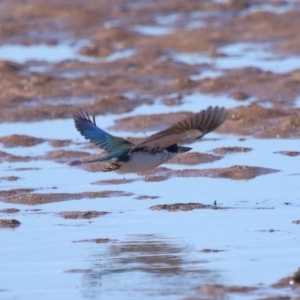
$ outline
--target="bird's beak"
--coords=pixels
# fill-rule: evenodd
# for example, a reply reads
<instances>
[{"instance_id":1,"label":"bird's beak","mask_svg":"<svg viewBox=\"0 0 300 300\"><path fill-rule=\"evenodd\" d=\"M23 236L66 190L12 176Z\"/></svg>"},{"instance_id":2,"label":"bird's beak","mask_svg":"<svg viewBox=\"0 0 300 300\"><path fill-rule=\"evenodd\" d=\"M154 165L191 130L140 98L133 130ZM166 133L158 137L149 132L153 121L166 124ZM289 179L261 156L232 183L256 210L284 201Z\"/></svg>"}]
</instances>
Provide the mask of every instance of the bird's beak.
<instances>
[{"instance_id":1,"label":"bird's beak","mask_svg":"<svg viewBox=\"0 0 300 300\"><path fill-rule=\"evenodd\" d=\"M181 146L178 146L178 152L187 152L191 150L193 148Z\"/></svg>"}]
</instances>

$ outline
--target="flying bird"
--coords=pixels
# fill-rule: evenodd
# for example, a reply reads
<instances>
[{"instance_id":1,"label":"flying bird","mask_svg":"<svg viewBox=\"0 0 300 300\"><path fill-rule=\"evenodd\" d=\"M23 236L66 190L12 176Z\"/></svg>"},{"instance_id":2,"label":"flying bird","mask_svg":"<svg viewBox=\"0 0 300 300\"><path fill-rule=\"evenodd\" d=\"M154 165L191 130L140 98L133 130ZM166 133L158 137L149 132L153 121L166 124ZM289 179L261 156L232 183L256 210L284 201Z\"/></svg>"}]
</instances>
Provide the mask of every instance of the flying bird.
<instances>
[{"instance_id":1,"label":"flying bird","mask_svg":"<svg viewBox=\"0 0 300 300\"><path fill-rule=\"evenodd\" d=\"M210 107L195 114L175 124L169 128L159 132L145 139L142 143L134 144L122 138L114 136L99 128L96 124L95 115L91 119L88 113L78 112L74 114L75 127L85 138L107 152L107 155L86 161L83 163L102 162L109 162L109 165L102 171L111 171L116 170L127 173L144 172L152 169L166 162L178 154L191 150L192 148L179 145L185 142L202 138L204 135L220 126L225 120L227 116L225 109L218 107Z\"/></svg>"}]
</instances>

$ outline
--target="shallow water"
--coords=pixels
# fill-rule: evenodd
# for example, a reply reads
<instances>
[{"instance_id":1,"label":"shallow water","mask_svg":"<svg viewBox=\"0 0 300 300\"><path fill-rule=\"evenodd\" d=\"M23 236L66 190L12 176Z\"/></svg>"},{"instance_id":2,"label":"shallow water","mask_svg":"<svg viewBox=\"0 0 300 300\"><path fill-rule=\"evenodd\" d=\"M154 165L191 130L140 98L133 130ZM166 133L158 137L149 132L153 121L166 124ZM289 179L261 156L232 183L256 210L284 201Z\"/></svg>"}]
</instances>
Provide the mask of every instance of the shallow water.
<instances>
[{"instance_id":1,"label":"shallow water","mask_svg":"<svg viewBox=\"0 0 300 300\"><path fill-rule=\"evenodd\" d=\"M16 218L23 224L17 229L0 229L1 240L6 246L0 250L2 258L0 280L1 295L6 299L29 299L40 297L47 299L59 298L63 294L65 299L80 299L85 298L100 299L180 299L187 296L200 296L199 287L207 284L242 285L259 287L256 295L271 295L276 293L267 286L295 271L299 264L298 226L291 221L299 219L298 175L297 158L274 153L285 150L294 151L298 149L298 140L274 139L270 140L247 138L241 141L239 137L212 133L207 139L192 145L194 151L209 152L218 147L234 146L251 147L252 152L228 154L222 159L209 164L195 165L187 168L217 168L235 165L249 165L273 168L281 172L246 180L215 179L209 178L174 178L161 182L148 182L138 181L128 184L95 185L90 183L100 180L122 178L139 178L136 174L125 175L114 173L92 173L62 164L44 160L16 163L1 163L1 176L18 176L22 178L17 181L1 181L2 190L36 187L38 193L74 193L86 191L117 190L132 192L134 196L75 200L31 206L5 203L0 204L0 209L10 207L19 208L21 212L14 214L0 214L1 218ZM22 124L6 124L0 126L2 132L9 134L18 132L40 137L45 127L65 129L47 133L46 138L80 140L71 120L28 123L28 129ZM153 211L148 207L158 204L196 202L211 204L215 201L229 210L196 210L188 212L175 212ZM89 220L79 220L62 219L57 213L72 210L85 211L89 210L106 211L110 214ZM46 142L34 147L0 148L9 153L37 156L52 148ZM250 297L246 294L231 294L228 299L253 299L253 292ZM157 199L135 200L138 195L159 196ZM107 127L115 118L108 116L102 118ZM110 239L105 243L94 243L88 239ZM217 253L204 253L202 249L223 250ZM26 167L40 169L34 170L17 171L13 169ZM187 167L173 164L165 166L175 169ZM65 148L73 149L79 146L70 146Z\"/></svg>"},{"instance_id":2,"label":"shallow water","mask_svg":"<svg viewBox=\"0 0 300 300\"><path fill-rule=\"evenodd\" d=\"M85 57L76 53L80 46L68 45L67 44L61 45L50 45L40 44L38 45L32 45L28 46L18 45L2 45L0 48L0 59L14 61L18 63L23 63L30 60L43 61L50 63L55 63L60 61L74 59L78 58L84 59ZM82 46L82 43L79 45Z\"/></svg>"}]
</instances>

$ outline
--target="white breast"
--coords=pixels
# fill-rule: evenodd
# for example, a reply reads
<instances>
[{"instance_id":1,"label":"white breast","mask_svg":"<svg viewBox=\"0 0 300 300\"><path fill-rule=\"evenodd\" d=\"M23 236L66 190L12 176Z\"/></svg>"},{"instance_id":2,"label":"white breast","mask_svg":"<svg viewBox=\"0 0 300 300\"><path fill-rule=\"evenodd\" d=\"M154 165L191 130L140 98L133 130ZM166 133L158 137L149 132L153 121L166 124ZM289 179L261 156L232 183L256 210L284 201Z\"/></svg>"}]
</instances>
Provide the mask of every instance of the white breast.
<instances>
[{"instance_id":1,"label":"white breast","mask_svg":"<svg viewBox=\"0 0 300 300\"><path fill-rule=\"evenodd\" d=\"M124 162L117 161L121 166L118 170L122 172L130 173L133 172L142 172L150 170L164 163L175 156L178 153L171 153L166 150L161 151L163 152L153 154L145 151L137 151L132 153L129 162L124 163Z\"/></svg>"}]
</instances>

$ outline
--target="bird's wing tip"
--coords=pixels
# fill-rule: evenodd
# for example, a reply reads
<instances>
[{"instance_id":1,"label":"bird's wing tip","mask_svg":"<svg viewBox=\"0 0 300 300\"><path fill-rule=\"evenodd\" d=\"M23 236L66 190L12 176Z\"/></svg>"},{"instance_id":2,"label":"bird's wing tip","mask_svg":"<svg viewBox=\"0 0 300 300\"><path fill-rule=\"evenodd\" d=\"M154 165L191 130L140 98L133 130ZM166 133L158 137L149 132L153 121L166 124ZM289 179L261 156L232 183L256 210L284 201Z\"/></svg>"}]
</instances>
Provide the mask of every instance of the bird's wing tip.
<instances>
[{"instance_id":1,"label":"bird's wing tip","mask_svg":"<svg viewBox=\"0 0 300 300\"><path fill-rule=\"evenodd\" d=\"M90 116L87 110L85 111L81 110L77 110L77 111L73 113L73 118L76 124L76 121L87 121L94 124L96 127L96 120L95 115L92 115L92 119Z\"/></svg>"}]
</instances>

